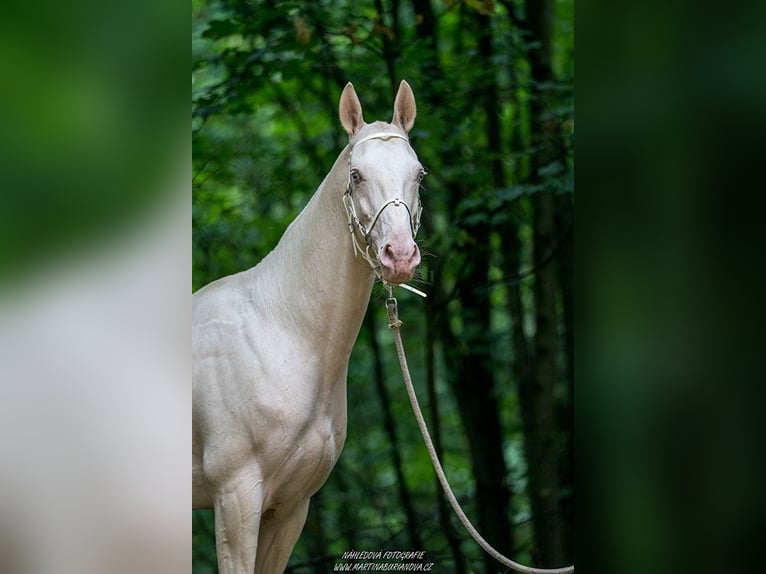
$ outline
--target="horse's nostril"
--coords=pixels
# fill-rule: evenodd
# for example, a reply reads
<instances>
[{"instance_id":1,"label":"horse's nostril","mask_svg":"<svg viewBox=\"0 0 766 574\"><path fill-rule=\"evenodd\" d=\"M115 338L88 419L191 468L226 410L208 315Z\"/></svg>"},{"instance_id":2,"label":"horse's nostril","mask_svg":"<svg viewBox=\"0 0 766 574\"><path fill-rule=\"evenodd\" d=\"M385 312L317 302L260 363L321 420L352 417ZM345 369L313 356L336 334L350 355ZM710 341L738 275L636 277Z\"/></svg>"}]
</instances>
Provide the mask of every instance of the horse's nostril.
<instances>
[{"instance_id":1,"label":"horse's nostril","mask_svg":"<svg viewBox=\"0 0 766 574\"><path fill-rule=\"evenodd\" d=\"M419 247L414 242L406 246L397 246L393 243L386 243L381 250L380 258L384 266L395 267L415 265L419 264L420 258Z\"/></svg>"}]
</instances>

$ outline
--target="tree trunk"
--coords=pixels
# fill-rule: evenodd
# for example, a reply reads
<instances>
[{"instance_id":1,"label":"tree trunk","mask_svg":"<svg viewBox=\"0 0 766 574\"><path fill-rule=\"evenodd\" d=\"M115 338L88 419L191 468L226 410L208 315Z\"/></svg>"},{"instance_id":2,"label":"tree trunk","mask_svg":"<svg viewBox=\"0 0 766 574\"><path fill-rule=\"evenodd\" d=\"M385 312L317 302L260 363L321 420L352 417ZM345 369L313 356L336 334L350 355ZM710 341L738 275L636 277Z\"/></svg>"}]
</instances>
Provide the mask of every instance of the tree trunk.
<instances>
[{"instance_id":1,"label":"tree trunk","mask_svg":"<svg viewBox=\"0 0 766 574\"><path fill-rule=\"evenodd\" d=\"M345 539L347 549L353 549L359 548L356 533L358 526L357 518L358 514L353 507L347 504L341 504L339 510L340 522L343 526L342 534ZM342 493L350 492L351 487L346 479L345 463L342 456L338 461L330 476L330 480L335 481L335 491Z\"/></svg>"},{"instance_id":2,"label":"tree trunk","mask_svg":"<svg viewBox=\"0 0 766 574\"><path fill-rule=\"evenodd\" d=\"M429 105L436 106L432 109L439 109L441 105L442 94L439 88L443 78L443 74L439 62L438 53L439 55L436 19L430 0L413 0L412 4L415 15L416 27L416 36L425 49L420 65L423 82L423 86L427 88Z\"/></svg>"},{"instance_id":3,"label":"tree trunk","mask_svg":"<svg viewBox=\"0 0 766 574\"><path fill-rule=\"evenodd\" d=\"M382 52L392 92L395 96L398 86L398 82L396 70L397 52L396 44L398 31L395 26L398 21L398 17L394 16L394 26L388 26L386 22L385 11L383 7L382 0L373 0L377 14L376 26L382 42Z\"/></svg>"},{"instance_id":4,"label":"tree trunk","mask_svg":"<svg viewBox=\"0 0 766 574\"><path fill-rule=\"evenodd\" d=\"M574 252L574 219L572 198L571 194L557 194L554 198L554 224L557 255L557 272L561 298L561 310L563 318L563 333L567 379L573 382L574 374Z\"/></svg>"},{"instance_id":5,"label":"tree trunk","mask_svg":"<svg viewBox=\"0 0 766 574\"><path fill-rule=\"evenodd\" d=\"M564 563L563 522L559 503L560 489L556 407L554 399L554 388L557 382L557 353L556 270L550 259L556 245L554 223L554 198L550 190L543 189L532 195L533 215L533 261L536 272L534 279L535 320L534 359L529 377L521 382L520 395L525 431L525 446L528 468L528 488L533 517L537 556L542 566L559 566ZM558 159L558 146L554 144L558 128L549 111L547 86L553 81L552 66L553 0L526 0L527 22L534 47L530 47L529 58L532 83L530 107L533 138L532 183L544 184L540 169Z\"/></svg>"},{"instance_id":6,"label":"tree trunk","mask_svg":"<svg viewBox=\"0 0 766 574\"><path fill-rule=\"evenodd\" d=\"M386 387L379 344L375 327L375 318L373 313L368 312L365 321L373 357L373 366L374 370L373 377L383 413L384 425L391 446L390 455L397 479L397 484L400 500L407 522L406 526L412 548L421 549L422 545L420 537L418 533L419 525L404 474L400 451L400 443L391 409L391 400Z\"/></svg>"},{"instance_id":7,"label":"tree trunk","mask_svg":"<svg viewBox=\"0 0 766 574\"><path fill-rule=\"evenodd\" d=\"M449 352L458 353L459 365L453 383L453 387L470 448L472 467L476 485L476 498L478 517L478 529L487 541L503 554L509 554L511 549L511 532L508 510L510 496L506 483L507 472L503 455L502 432L495 395L494 371L489 342L490 317L487 281L488 255L487 249L477 246L463 290L464 294L462 314L463 330L459 337L458 345ZM489 240L486 228L471 230L478 241ZM495 560L485 555L486 572L492 572L496 565Z\"/></svg>"},{"instance_id":8,"label":"tree trunk","mask_svg":"<svg viewBox=\"0 0 766 574\"><path fill-rule=\"evenodd\" d=\"M536 330L534 338L535 354L531 374L520 386L520 395L525 431L525 446L528 468L528 486L537 548L541 566L560 566L563 562L563 527L559 503L559 476L556 407L553 393L557 378L556 357L556 282L555 267L543 261L553 247L553 212L552 197L547 193L538 193L534 199L534 223L533 244L535 265L539 267L535 276L534 289Z\"/></svg>"},{"instance_id":9,"label":"tree trunk","mask_svg":"<svg viewBox=\"0 0 766 574\"><path fill-rule=\"evenodd\" d=\"M497 498L496 503L496 542L501 553L510 556L514 547L514 540L511 522L508 517L510 503L512 496L511 485L507 478L507 469L504 457L504 436L502 430L502 421L494 395L494 378L488 378L488 403L484 408L492 407L492 411L485 411L489 417L492 427L490 437L496 443L492 457L496 475L492 479L494 483L494 491ZM502 159L503 147L501 125L499 115L501 107L498 94L497 80L493 73L487 73L482 76L480 99L484 114L489 164L490 183L493 189L505 188L506 182ZM492 40L492 28L489 16L477 13L475 17L478 37L478 45L481 61L490 62L494 60L494 50ZM485 335L489 339L490 327L490 309L489 288L485 287L486 300L481 304L485 305L486 313L481 317ZM487 248L487 257L489 256L490 234L492 228L491 221L486 222L487 235L480 240ZM491 350L490 341L487 339L485 360L490 372L494 372L490 356ZM497 566L493 558L486 561L488 572L496 570ZM488 257L481 265L486 265L485 286L489 284L488 274L490 261Z\"/></svg>"},{"instance_id":10,"label":"tree trunk","mask_svg":"<svg viewBox=\"0 0 766 574\"><path fill-rule=\"evenodd\" d=\"M303 538L307 541L307 546L311 557L316 560L314 570L316 574L321 574L327 571L330 566L328 555L328 548L327 539L322 518L322 491L320 490L311 499L309 512L304 530L307 535ZM309 540L312 544L308 544Z\"/></svg>"},{"instance_id":11,"label":"tree trunk","mask_svg":"<svg viewBox=\"0 0 766 574\"><path fill-rule=\"evenodd\" d=\"M572 563L574 553L572 532L574 532L574 446L573 442L574 430L574 297L574 220L572 196L568 194L560 194L555 197L555 210L554 219L559 253L557 269L564 329L563 336L565 343L566 380L567 390L559 408L559 427L567 438L561 466L561 486L562 490L561 507L563 523L565 563Z\"/></svg>"},{"instance_id":12,"label":"tree trunk","mask_svg":"<svg viewBox=\"0 0 766 574\"><path fill-rule=\"evenodd\" d=\"M426 310L426 339L425 343L426 357L426 381L430 421L429 428L435 451L440 461L444 460L443 454L441 424L436 387L436 328L438 320L435 315L439 312L435 303L437 299L432 296L425 300ZM453 557L455 574L467 574L465 561L460 548L460 538L451 520L452 510L447 501L438 478L434 476L436 488L439 523L446 539ZM433 280L432 285L440 285L440 280Z\"/></svg>"}]
</instances>

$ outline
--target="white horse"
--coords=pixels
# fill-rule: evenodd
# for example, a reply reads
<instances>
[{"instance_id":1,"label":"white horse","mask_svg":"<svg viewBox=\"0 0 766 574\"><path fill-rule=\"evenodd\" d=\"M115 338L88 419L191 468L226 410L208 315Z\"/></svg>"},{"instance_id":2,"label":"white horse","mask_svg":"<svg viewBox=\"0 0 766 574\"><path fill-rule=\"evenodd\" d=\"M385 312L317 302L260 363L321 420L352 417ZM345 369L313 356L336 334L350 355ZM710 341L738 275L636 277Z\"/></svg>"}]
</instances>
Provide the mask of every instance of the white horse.
<instances>
[{"instance_id":1,"label":"white horse","mask_svg":"<svg viewBox=\"0 0 766 574\"><path fill-rule=\"evenodd\" d=\"M193 296L193 508L214 508L218 566L221 574L282 574L305 522L311 497L322 486L338 459L347 434L346 385L348 362L367 307L376 275L390 285L409 282L421 260L415 237L420 215L419 184L425 172L407 138L416 116L416 103L410 86L402 80L395 101L392 123L364 123L360 102L350 82L343 90L339 104L340 120L351 139L306 207L288 228L275 249L254 268L210 283Z\"/></svg>"}]
</instances>

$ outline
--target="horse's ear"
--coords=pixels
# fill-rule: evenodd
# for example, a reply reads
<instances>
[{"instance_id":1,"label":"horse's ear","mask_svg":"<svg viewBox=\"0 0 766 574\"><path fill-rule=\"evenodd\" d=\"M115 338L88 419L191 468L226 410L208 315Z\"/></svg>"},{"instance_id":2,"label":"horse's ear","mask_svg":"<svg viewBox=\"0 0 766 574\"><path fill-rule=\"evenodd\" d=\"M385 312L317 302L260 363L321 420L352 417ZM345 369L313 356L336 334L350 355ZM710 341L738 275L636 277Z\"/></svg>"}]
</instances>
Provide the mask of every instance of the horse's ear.
<instances>
[{"instance_id":1,"label":"horse's ear","mask_svg":"<svg viewBox=\"0 0 766 574\"><path fill-rule=\"evenodd\" d=\"M404 80L402 80L395 99L392 123L402 128L405 132L409 132L413 126L416 115L416 105L413 92L409 84Z\"/></svg>"},{"instance_id":2,"label":"horse's ear","mask_svg":"<svg viewBox=\"0 0 766 574\"><path fill-rule=\"evenodd\" d=\"M341 123L348 134L352 136L358 132L364 124L361 105L352 84L348 82L341 95L339 106L339 114Z\"/></svg>"}]
</instances>

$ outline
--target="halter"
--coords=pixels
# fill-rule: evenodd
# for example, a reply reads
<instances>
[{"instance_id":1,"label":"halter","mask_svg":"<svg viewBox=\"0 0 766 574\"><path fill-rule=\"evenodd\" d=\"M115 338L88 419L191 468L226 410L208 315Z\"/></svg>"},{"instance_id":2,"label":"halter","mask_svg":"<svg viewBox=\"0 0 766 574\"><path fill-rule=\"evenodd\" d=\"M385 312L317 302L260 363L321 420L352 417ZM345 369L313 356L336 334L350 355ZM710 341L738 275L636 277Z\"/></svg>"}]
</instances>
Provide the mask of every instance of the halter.
<instances>
[{"instance_id":1,"label":"halter","mask_svg":"<svg viewBox=\"0 0 766 574\"><path fill-rule=\"evenodd\" d=\"M347 215L347 223L350 234L355 255L360 254L365 259L376 274L380 278L379 265L369 251L372 247L371 240L371 233L375 225L385 208L391 205L395 207L403 206L407 211L413 238L414 240L420 225L420 217L422 210L422 206L418 198L417 214L413 221L412 211L405 201L397 197L384 203L377 211L368 230L361 222L356 212L354 202L351 194L352 190L351 173L351 161L354 147L373 139L380 139L387 140L393 138L398 138L409 142L408 137L392 132L376 132L357 141L350 149L348 160L349 172L347 188L343 196L343 202ZM362 249L354 232L355 223L366 243L366 249Z\"/></svg>"}]
</instances>

